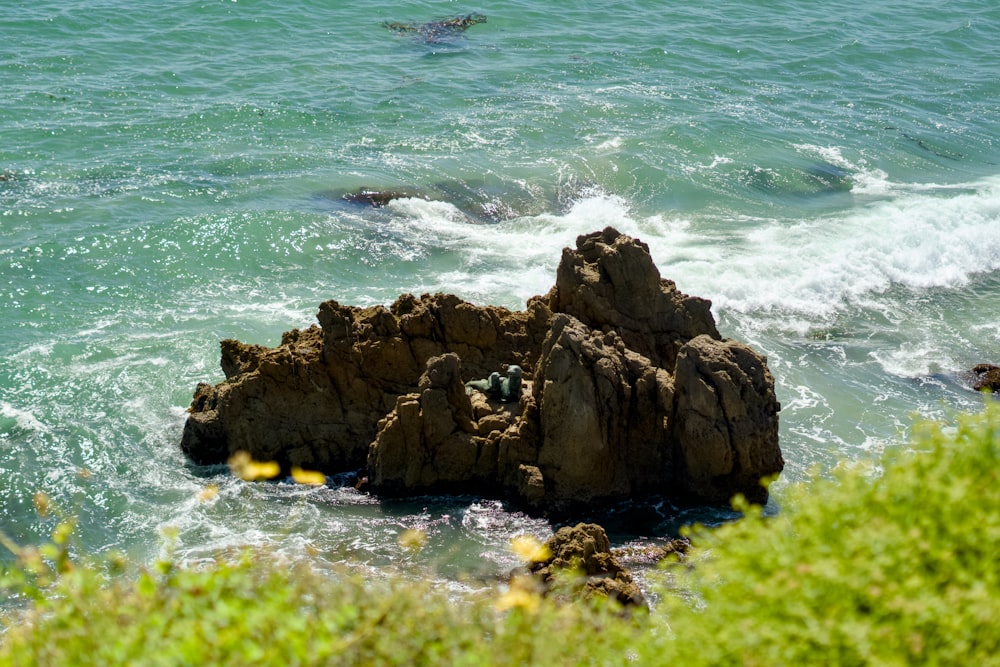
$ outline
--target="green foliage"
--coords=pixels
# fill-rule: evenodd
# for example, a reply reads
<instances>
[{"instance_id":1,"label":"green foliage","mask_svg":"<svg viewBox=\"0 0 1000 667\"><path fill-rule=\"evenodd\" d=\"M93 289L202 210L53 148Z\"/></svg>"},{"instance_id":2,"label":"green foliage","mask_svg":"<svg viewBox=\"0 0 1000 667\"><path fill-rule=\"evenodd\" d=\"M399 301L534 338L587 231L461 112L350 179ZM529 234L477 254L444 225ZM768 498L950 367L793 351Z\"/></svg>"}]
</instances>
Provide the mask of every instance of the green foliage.
<instances>
[{"instance_id":1,"label":"green foliage","mask_svg":"<svg viewBox=\"0 0 1000 667\"><path fill-rule=\"evenodd\" d=\"M235 558L224 558L212 567L198 569L178 568L166 562L132 577L107 577L95 568L79 566L66 571L29 612L18 616L0 644L0 664L27 665L324 665L482 665L558 664L566 658L575 663L587 662L589 649L603 646L619 655L636 639L636 628L628 629L608 614L589 609L515 606L505 614L498 611L495 596L464 594L461 600L419 582L395 580L367 581L354 574L321 575L304 566L289 565L264 554L248 551ZM615 623L615 631L601 637L601 624Z\"/></svg>"},{"instance_id":2,"label":"green foliage","mask_svg":"<svg viewBox=\"0 0 1000 667\"><path fill-rule=\"evenodd\" d=\"M0 664L25 665L291 665L360 664L507 665L630 664L739 665L1000 664L1000 589L997 566L1000 549L1000 410L990 408L946 432L930 425L919 433L915 444L886 455L881 473L858 466L837 470L828 478L786 488L779 517L762 517L759 508L747 507L745 518L717 530L694 530L698 552L688 560L694 567L672 567L672 592L664 592L654 613L626 618L613 610L558 604L533 598L530 589L448 594L427 584L396 580L366 581L348 572L326 576L252 551L226 558L207 568L179 568L168 563L124 575L115 568L74 562L67 547L70 525L63 521L49 547L17 550L19 565L5 572L0 583L32 601L29 607L12 613L0 641Z\"/></svg>"},{"instance_id":3,"label":"green foliage","mask_svg":"<svg viewBox=\"0 0 1000 667\"><path fill-rule=\"evenodd\" d=\"M696 609L672 598L659 611L671 616L674 645L667 653L685 655L698 646L695 664L795 665L808 664L864 665L1000 664L1000 588L997 571L1000 560L1000 412L993 406L982 415L966 417L947 434L939 426L921 426L915 445L886 455L883 474L860 466L837 470L831 478L793 486L781 497L782 512L776 518L763 518L758 510L748 511L742 520L711 532L699 531L694 540L710 555L693 569L689 585L700 596Z\"/></svg>"}]
</instances>

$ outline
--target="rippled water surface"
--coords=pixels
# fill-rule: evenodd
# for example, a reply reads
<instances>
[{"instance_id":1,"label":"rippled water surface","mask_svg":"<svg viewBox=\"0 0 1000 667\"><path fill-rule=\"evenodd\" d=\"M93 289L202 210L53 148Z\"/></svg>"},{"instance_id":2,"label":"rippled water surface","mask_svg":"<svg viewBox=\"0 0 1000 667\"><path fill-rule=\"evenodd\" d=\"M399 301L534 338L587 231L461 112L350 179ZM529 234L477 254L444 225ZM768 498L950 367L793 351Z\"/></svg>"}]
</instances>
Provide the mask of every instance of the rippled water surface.
<instances>
[{"instance_id":1,"label":"rippled water surface","mask_svg":"<svg viewBox=\"0 0 1000 667\"><path fill-rule=\"evenodd\" d=\"M177 449L186 409L197 381L220 381L218 340L229 337L271 346L285 330L311 324L319 302L386 303L402 292L448 291L477 302L516 307L551 286L560 251L579 235L610 225L647 241L662 273L687 292L710 298L722 331L766 352L778 385L786 481L806 479L812 466L868 457L899 441L918 413L937 418L981 405L958 373L980 362L1000 363L1000 97L995 55L1000 23L997 3L727 1L702 5L651 2L340 2L335 0L150 2L16 0L5 14L0 66L0 528L22 544L44 540L55 518L38 518L31 501L39 490L79 518L82 547L152 559L163 549L161 531L176 532L180 557L198 560L230 545L263 544L299 557L489 579L511 568L506 540L524 530L545 538L552 526L481 498L379 502L347 488L243 483L220 469L193 469ZM720 515L649 506L623 509L608 520L618 543L655 541L691 518L714 520ZM387 31L382 22L418 22L478 11L489 19L452 38L435 42ZM340 196L363 187L413 190L431 199L402 199L378 210L347 205ZM418 555L401 552L395 538L408 527L427 531L428 547Z\"/></svg>"}]
</instances>

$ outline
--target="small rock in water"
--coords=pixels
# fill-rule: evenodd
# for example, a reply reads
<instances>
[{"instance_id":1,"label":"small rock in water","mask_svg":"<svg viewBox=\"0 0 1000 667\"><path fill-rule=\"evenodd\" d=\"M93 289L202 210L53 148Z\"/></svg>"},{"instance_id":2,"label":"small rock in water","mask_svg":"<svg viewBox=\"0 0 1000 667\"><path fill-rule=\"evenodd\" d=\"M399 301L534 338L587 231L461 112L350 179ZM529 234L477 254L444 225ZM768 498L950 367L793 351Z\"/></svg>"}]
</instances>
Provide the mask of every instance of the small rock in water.
<instances>
[{"instance_id":1,"label":"small rock in water","mask_svg":"<svg viewBox=\"0 0 1000 667\"><path fill-rule=\"evenodd\" d=\"M972 369L974 376L973 390L980 391L988 390L994 393L1000 393L1000 366L988 364L979 364Z\"/></svg>"},{"instance_id":2,"label":"small rock in water","mask_svg":"<svg viewBox=\"0 0 1000 667\"><path fill-rule=\"evenodd\" d=\"M342 195L341 199L349 203L370 206L374 208L380 208L385 206L394 200L412 198L429 199L427 196L415 190L381 190L362 188L362 189Z\"/></svg>"},{"instance_id":3,"label":"small rock in water","mask_svg":"<svg viewBox=\"0 0 1000 667\"><path fill-rule=\"evenodd\" d=\"M572 597L591 598L595 596L616 600L624 606L647 606L644 596L630 574L621 565L612 552L609 539L604 529L600 525L579 523L575 526L562 528L545 544L552 557L534 564L529 569L534 576L541 580L544 593L569 591Z\"/></svg>"},{"instance_id":4,"label":"small rock in water","mask_svg":"<svg viewBox=\"0 0 1000 667\"><path fill-rule=\"evenodd\" d=\"M411 34L424 42L432 44L446 41L461 34L470 27L477 24L487 22L487 17L481 14L468 14L450 18L415 24L411 23L386 22L382 25L390 30L399 34Z\"/></svg>"}]
</instances>

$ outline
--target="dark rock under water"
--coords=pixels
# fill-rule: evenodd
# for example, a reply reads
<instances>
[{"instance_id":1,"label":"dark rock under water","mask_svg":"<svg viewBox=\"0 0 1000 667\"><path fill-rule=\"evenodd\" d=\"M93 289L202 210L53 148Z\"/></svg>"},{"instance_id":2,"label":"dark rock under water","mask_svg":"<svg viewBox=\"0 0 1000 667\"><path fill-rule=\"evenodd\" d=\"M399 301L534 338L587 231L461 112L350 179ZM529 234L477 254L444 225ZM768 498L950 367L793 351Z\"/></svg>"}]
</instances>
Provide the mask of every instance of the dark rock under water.
<instances>
[{"instance_id":1,"label":"dark rock under water","mask_svg":"<svg viewBox=\"0 0 1000 667\"><path fill-rule=\"evenodd\" d=\"M410 35L428 44L437 44L457 38L472 26L487 22L487 16L474 13L420 23L384 22L382 26L397 34Z\"/></svg>"}]
</instances>

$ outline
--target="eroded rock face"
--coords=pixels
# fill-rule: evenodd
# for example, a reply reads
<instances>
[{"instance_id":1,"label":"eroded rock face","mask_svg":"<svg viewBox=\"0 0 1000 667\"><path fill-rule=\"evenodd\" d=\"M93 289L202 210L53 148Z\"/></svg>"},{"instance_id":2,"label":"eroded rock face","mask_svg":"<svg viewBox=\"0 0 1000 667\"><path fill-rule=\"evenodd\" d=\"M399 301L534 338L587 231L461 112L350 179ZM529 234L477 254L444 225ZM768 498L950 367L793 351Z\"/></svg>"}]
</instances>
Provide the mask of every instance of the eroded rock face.
<instances>
[{"instance_id":1,"label":"eroded rock face","mask_svg":"<svg viewBox=\"0 0 1000 667\"><path fill-rule=\"evenodd\" d=\"M622 235L611 227L601 232L579 237L576 250L564 249L557 273L556 286L546 295L551 311L570 314L592 328L603 331L614 330L620 335L627 348L647 358L655 365L671 372L679 349L684 342L702 334L721 338L710 311L711 301L681 293L673 282L661 278L645 243Z\"/></svg>"},{"instance_id":2,"label":"eroded rock face","mask_svg":"<svg viewBox=\"0 0 1000 667\"><path fill-rule=\"evenodd\" d=\"M472 440L476 432L471 401L465 390L461 377L461 364L458 355L451 353L429 359L426 370L419 380L417 392L400 396L393 411L381 421L375 440L369 449L367 467L373 474L370 484L386 492L407 492L413 489L427 489L468 490L480 484L492 485L496 472L496 456L484 455L482 447Z\"/></svg>"},{"instance_id":3,"label":"eroded rock face","mask_svg":"<svg viewBox=\"0 0 1000 667\"><path fill-rule=\"evenodd\" d=\"M673 434L676 447L677 478L686 488L687 495L717 503L726 502L737 488L752 502L766 502L766 489L758 483L762 471L771 470L775 474L783 468L783 459L777 446L778 430L777 414L780 408L773 391L773 379L763 359L747 346L730 340L717 340L702 334L680 347L674 382L676 396Z\"/></svg>"},{"instance_id":4,"label":"eroded rock face","mask_svg":"<svg viewBox=\"0 0 1000 667\"><path fill-rule=\"evenodd\" d=\"M246 451L256 460L275 460L284 467L297 466L329 472L356 470L365 466L378 423L395 408L398 397L414 391L429 359L450 352L461 355L464 371L478 377L511 362L530 367L533 353L540 345L550 313L540 300L521 313L497 307L480 308L451 295L402 296L389 307L356 308L329 301L319 305L319 326L286 332L279 347L271 348L228 340L222 342L222 367L227 379L213 387L202 384L197 388L180 447L197 463L221 463L238 450Z\"/></svg>"},{"instance_id":5,"label":"eroded rock face","mask_svg":"<svg viewBox=\"0 0 1000 667\"><path fill-rule=\"evenodd\" d=\"M198 385L180 446L198 463L222 462L238 449L256 458L330 473L361 469L373 491L391 494L470 491L507 497L537 511L570 509L574 506L653 494L724 503L737 492L759 502L767 498L759 479L778 473L783 465L777 441L777 404L765 359L744 345L720 338L706 300L682 294L658 273L645 245L610 228L577 239L577 250L564 250L555 287L544 297L531 298L524 311L475 306L450 295L402 296L389 307L356 308L329 301L319 306L319 326L288 332L275 349L224 340L221 363L227 379L215 386ZM464 383L517 364L525 371L520 401L508 404L465 388Z\"/></svg>"},{"instance_id":6,"label":"eroded rock face","mask_svg":"<svg viewBox=\"0 0 1000 667\"><path fill-rule=\"evenodd\" d=\"M543 345L533 384L533 397L536 404L539 436L536 464L545 478L549 501L560 503L578 502L659 493L670 494L672 477L669 433L665 427L673 408L673 386L668 373L652 366L648 360L627 350L617 333L595 331L570 315L558 314L553 317L549 334Z\"/></svg>"}]
</instances>

